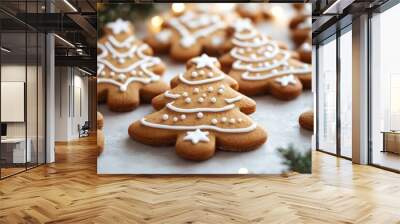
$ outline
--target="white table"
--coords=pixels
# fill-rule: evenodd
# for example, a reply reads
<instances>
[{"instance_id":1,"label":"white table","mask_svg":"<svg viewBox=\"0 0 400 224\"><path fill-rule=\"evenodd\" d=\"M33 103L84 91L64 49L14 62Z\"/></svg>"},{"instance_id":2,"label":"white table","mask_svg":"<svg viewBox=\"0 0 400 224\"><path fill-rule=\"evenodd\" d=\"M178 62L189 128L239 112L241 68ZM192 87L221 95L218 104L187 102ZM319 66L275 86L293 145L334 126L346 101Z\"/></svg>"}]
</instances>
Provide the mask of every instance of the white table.
<instances>
[{"instance_id":1,"label":"white table","mask_svg":"<svg viewBox=\"0 0 400 224\"><path fill-rule=\"evenodd\" d=\"M30 162L31 160L31 139L27 138L25 142L25 138L4 138L6 139L1 139L1 142L2 148L12 146L13 148L12 152L13 150L12 157L13 155L12 163L21 163ZM28 143L25 152L25 146L26 142Z\"/></svg>"}]
</instances>

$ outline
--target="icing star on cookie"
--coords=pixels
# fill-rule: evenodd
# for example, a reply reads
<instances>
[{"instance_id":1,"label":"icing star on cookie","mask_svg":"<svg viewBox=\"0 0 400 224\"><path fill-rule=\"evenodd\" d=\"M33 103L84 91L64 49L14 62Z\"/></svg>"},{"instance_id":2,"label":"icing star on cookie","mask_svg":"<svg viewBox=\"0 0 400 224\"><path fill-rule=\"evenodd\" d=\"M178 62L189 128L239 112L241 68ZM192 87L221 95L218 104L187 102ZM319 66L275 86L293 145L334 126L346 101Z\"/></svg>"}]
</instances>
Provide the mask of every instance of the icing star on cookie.
<instances>
[{"instance_id":1,"label":"icing star on cookie","mask_svg":"<svg viewBox=\"0 0 400 224\"><path fill-rule=\"evenodd\" d=\"M133 27L128 21L120 19L110 23L105 26L105 35L98 41L97 70L98 79L97 92L98 103L106 102L110 110L120 112L132 110L139 105L140 100L149 102L155 96L168 89L168 85L160 80L160 75L164 72L165 68L160 59L152 56L152 51L150 47L139 40L134 36Z\"/></svg>"},{"instance_id":2,"label":"icing star on cookie","mask_svg":"<svg viewBox=\"0 0 400 224\"><path fill-rule=\"evenodd\" d=\"M183 140L190 141L194 144L197 144L199 142L208 142L210 141L208 137L207 137L209 134L209 132L204 132L199 129L194 130L196 131L188 131L186 135Z\"/></svg>"}]
</instances>

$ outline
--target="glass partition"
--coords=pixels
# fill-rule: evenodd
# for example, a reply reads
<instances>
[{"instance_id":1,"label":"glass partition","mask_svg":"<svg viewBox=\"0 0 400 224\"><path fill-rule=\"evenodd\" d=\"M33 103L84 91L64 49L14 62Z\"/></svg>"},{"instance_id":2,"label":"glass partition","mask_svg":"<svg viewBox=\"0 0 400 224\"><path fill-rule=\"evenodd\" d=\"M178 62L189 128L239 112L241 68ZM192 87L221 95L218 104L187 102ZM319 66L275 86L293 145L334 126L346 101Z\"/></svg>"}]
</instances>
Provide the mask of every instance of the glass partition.
<instances>
[{"instance_id":1,"label":"glass partition","mask_svg":"<svg viewBox=\"0 0 400 224\"><path fill-rule=\"evenodd\" d=\"M318 150L325 151L331 153L336 154L336 92L336 37L334 36L324 43L318 46L318 77L317 75L318 82L318 106L319 104L318 113Z\"/></svg>"},{"instance_id":2,"label":"glass partition","mask_svg":"<svg viewBox=\"0 0 400 224\"><path fill-rule=\"evenodd\" d=\"M45 81L45 35L36 30L15 17L11 14L0 12L0 89L0 113L1 133L0 156L0 179L4 178L36 166L45 162L45 94L46 90ZM42 1L29 2L29 7L26 1L0 1L0 7L17 10L14 12L21 13L17 16L25 16L24 12L35 13L41 9Z\"/></svg>"},{"instance_id":3,"label":"glass partition","mask_svg":"<svg viewBox=\"0 0 400 224\"><path fill-rule=\"evenodd\" d=\"M371 41L371 63L372 67L371 74L371 97L370 99L371 109L370 113L371 127L370 131L372 144L370 154L370 159L372 164L395 170L400 171L400 68L397 54L400 50L400 46L398 42L400 38L400 34L397 29L393 29L393 27L398 27L398 21L400 21L400 6L399 4L379 14L374 15L371 19Z\"/></svg>"},{"instance_id":4,"label":"glass partition","mask_svg":"<svg viewBox=\"0 0 400 224\"><path fill-rule=\"evenodd\" d=\"M349 158L353 157L352 156L352 35L351 26L350 26L344 30L340 37L340 102L340 155Z\"/></svg>"}]
</instances>

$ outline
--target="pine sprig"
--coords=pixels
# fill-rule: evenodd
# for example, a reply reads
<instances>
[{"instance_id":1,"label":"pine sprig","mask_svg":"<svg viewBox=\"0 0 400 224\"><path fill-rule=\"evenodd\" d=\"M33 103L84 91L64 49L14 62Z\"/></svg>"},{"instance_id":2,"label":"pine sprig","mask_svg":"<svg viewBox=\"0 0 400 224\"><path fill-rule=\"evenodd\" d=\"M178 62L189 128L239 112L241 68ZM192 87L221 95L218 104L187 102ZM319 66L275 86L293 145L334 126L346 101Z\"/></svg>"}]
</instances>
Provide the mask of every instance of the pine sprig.
<instances>
[{"instance_id":1,"label":"pine sprig","mask_svg":"<svg viewBox=\"0 0 400 224\"><path fill-rule=\"evenodd\" d=\"M283 164L287 165L291 171L294 171L300 173L311 173L312 163L311 149L305 153L302 153L295 149L295 147L291 144L286 148L281 147L277 149L278 151L285 160Z\"/></svg>"}]
</instances>

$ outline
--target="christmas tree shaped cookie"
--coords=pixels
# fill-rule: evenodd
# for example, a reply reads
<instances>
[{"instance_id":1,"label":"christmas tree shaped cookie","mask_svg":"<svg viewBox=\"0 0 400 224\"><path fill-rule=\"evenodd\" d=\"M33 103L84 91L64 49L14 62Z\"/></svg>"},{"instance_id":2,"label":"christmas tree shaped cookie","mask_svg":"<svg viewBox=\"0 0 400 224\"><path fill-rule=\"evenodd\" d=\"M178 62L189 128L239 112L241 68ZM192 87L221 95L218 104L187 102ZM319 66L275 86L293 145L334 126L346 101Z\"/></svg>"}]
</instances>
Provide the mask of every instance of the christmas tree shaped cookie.
<instances>
[{"instance_id":1,"label":"christmas tree shaped cookie","mask_svg":"<svg viewBox=\"0 0 400 224\"><path fill-rule=\"evenodd\" d=\"M301 94L303 88L311 88L311 66L294 59L291 57L292 53L286 50L279 48L278 43L263 35L256 31L251 23L248 19L242 19L235 22L235 31L231 40L233 47L230 52L220 58L220 61L223 66L225 71L229 71L229 75L239 82L239 91L249 96L269 93L277 98L284 100L289 100L294 98Z\"/></svg>"},{"instance_id":2,"label":"christmas tree shaped cookie","mask_svg":"<svg viewBox=\"0 0 400 224\"><path fill-rule=\"evenodd\" d=\"M245 114L253 113L256 105L254 101L236 91L237 85L236 81L223 73L220 69L219 61L204 54L200 57L194 58L187 63L187 71L172 81L172 89L153 99L153 106L161 109L131 124L128 131L131 138L140 142L151 145L175 145L177 154L186 159L199 161L208 159L214 155L216 149L238 152L253 150L264 144L267 138L266 132Z\"/></svg>"},{"instance_id":3,"label":"christmas tree shaped cookie","mask_svg":"<svg viewBox=\"0 0 400 224\"><path fill-rule=\"evenodd\" d=\"M119 19L117 21L110 23L105 26L105 36L98 40L97 73L97 94L98 102L106 102L110 110L119 112L132 110L139 105L140 100L150 102L152 98L168 89L168 85L160 80L160 75L164 72L165 68L160 59L152 56L152 49L134 36L132 25L127 21Z\"/></svg>"},{"instance_id":4,"label":"christmas tree shaped cookie","mask_svg":"<svg viewBox=\"0 0 400 224\"><path fill-rule=\"evenodd\" d=\"M164 16L164 21L161 32L153 34L146 38L146 41L155 51L164 53L169 52L172 58L176 60L185 62L191 58L198 56L203 52L210 54L218 53L224 46L227 25L224 17L221 13L217 13L213 10L204 11L202 8L193 6L188 8L181 14L172 13L168 16Z\"/></svg>"}]
</instances>

